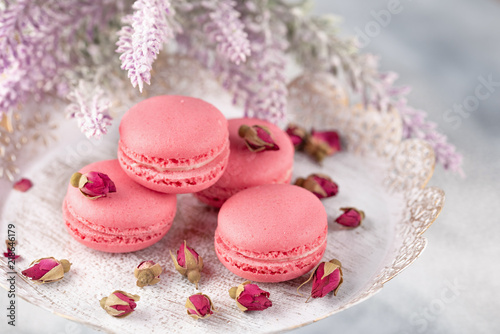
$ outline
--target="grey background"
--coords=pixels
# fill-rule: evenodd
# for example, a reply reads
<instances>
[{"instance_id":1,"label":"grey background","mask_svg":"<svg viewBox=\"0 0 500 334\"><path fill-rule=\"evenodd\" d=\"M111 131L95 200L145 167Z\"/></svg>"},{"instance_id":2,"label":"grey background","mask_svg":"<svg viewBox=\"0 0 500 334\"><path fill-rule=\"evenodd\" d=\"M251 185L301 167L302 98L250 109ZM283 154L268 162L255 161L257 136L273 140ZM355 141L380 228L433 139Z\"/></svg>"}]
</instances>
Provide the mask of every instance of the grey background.
<instances>
[{"instance_id":1,"label":"grey background","mask_svg":"<svg viewBox=\"0 0 500 334\"><path fill-rule=\"evenodd\" d=\"M473 96L480 77L492 76L493 81L500 83L500 2L491 0L439 0L400 0L400 13L391 15L390 21L374 36L363 50L381 55L382 69L400 72L400 84L410 84L414 88L409 98L412 106L429 111L429 118L438 124L440 131L446 134L464 156L465 179L445 171L439 166L429 184L445 189L447 196L445 208L435 223L425 234L429 241L427 249L417 261L400 275L386 284L380 293L363 303L329 318L299 329L294 333L500 333L500 270L498 266L500 221L498 208L500 180L500 87L495 88L494 92L466 117L460 116L460 121L447 122L444 117L447 110ZM376 22L372 13L386 9L395 0L349 1L316 1L315 13L334 13L343 17L342 34L355 35L358 28L362 30ZM18 299L16 333L98 333L87 328L59 317ZM1 320L0 331L7 332L6 321ZM3 292L0 300L5 300Z\"/></svg>"}]
</instances>

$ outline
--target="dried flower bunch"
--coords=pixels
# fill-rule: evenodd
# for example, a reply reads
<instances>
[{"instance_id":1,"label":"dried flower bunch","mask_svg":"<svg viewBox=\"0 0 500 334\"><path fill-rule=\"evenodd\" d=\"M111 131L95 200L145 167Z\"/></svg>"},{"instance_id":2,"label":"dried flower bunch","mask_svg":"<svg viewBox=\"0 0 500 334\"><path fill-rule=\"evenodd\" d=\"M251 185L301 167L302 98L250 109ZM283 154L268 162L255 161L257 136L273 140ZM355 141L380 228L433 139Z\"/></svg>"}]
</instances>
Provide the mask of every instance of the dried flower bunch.
<instances>
[{"instance_id":1,"label":"dried flower bunch","mask_svg":"<svg viewBox=\"0 0 500 334\"><path fill-rule=\"evenodd\" d=\"M82 1L35 0L31 1L9 1L0 11L0 70L3 78L0 82L0 116L33 99L38 101L47 96L58 96L69 101L67 112L68 117L77 119L78 126L89 137L98 137L106 133L111 122L110 107L111 92L126 91L124 85L126 72L132 85L142 91L145 84L150 84L153 63L160 53L172 50L193 57L218 77L226 89L232 93L234 102L243 106L246 115L276 122L284 119L287 101L286 56L290 54L311 71L336 76L348 89L350 102L362 99L365 107L374 107L382 111L392 108L399 110L403 120L404 138L415 137L427 140L434 148L438 161L447 169L461 172L461 157L447 141L446 137L436 131L436 125L426 120L426 113L408 106L406 96L411 89L393 85L398 76L394 73L378 73L378 59L372 55L358 53L355 41L340 38L333 20L326 16L308 16L309 1L263 0L216 0L212 1L194 0L124 0Z\"/></svg>"}]
</instances>

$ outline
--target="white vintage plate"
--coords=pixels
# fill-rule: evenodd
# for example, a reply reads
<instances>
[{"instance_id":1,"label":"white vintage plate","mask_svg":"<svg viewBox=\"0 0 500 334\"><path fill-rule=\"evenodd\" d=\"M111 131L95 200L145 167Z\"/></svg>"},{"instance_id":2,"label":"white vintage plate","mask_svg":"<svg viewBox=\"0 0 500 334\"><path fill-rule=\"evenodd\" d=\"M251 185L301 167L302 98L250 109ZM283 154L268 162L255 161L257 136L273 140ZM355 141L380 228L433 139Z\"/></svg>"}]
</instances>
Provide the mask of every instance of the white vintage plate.
<instances>
[{"instance_id":1,"label":"white vintage plate","mask_svg":"<svg viewBox=\"0 0 500 334\"><path fill-rule=\"evenodd\" d=\"M315 114L318 109L324 110L331 101L328 81L312 76L303 76L290 85L291 114L306 125L314 125L318 120L326 127L334 126L343 134L347 150L325 160L321 167L304 155L297 153L295 159L294 178L316 172L330 175L339 185L339 195L323 201L328 213L329 224L328 245L323 260L339 259L343 264L344 282L336 296L331 295L305 303L306 297L298 296L296 289L309 275L285 283L259 284L261 288L271 293L272 307L262 312L241 313L228 294L228 289L245 281L227 270L217 259L212 242L218 212L198 202L192 195L179 195L178 212L171 230L160 242L145 250L126 254L108 254L89 249L73 240L64 228L61 207L69 177L79 168L93 161L116 157L117 134L113 133L97 144L92 144L74 131L62 135L59 146L33 155L23 173L31 178L36 185L26 193L13 192L6 182L1 183L0 196L1 236L5 236L8 224L14 224L18 242L17 253L23 257L15 265L18 273L27 267L32 260L50 256L68 259L74 264L62 281L43 285L35 285L20 274L16 276L17 296L59 315L108 332L133 333L143 332L162 333L166 331L190 333L274 332L299 327L332 315L366 299L381 289L385 283L413 262L425 248L426 240L421 235L435 220L444 203L444 193L439 189L425 186L433 172L434 154L428 145L418 140L399 141L400 129L397 116L368 111L360 115L337 110L326 115ZM177 249L184 239L201 254L205 263L199 291L175 270L168 251ZM99 300L115 290L123 290L141 297L135 312L125 319L114 319L99 307ZM184 305L187 297L200 291L210 296L219 312L208 319L196 321L187 316ZM142 289L135 285L133 270L141 260L152 260L161 264L164 270L160 284ZM362 226L356 229L344 228L333 222L343 206L354 206L365 211L367 217ZM3 257L0 262L0 284L5 288L6 273L10 271ZM300 291L306 295L310 290L309 283ZM301 109L299 116L309 115L301 120L294 108Z\"/></svg>"}]
</instances>

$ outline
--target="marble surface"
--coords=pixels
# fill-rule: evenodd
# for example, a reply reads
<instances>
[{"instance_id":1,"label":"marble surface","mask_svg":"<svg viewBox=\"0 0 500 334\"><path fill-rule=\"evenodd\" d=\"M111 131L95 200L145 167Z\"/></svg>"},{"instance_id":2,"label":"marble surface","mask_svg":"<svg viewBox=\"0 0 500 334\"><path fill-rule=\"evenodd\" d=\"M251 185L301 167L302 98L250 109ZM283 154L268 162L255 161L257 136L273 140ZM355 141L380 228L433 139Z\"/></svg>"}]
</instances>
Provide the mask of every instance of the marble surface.
<instances>
[{"instance_id":1,"label":"marble surface","mask_svg":"<svg viewBox=\"0 0 500 334\"><path fill-rule=\"evenodd\" d=\"M410 84L415 88L409 99L413 106L429 111L429 116L459 149L464 154L466 179L446 172L439 166L429 184L443 188L447 195L445 208L436 222L425 234L429 241L426 251L413 265L387 284L381 292L365 302L322 321L296 330L291 333L500 333L499 309L500 269L498 264L500 228L499 192L500 178L500 87L495 88L489 98L480 101L479 106L466 117L461 116L459 121L447 122L447 110L465 102L468 96L474 95L479 77L487 78L491 75L494 82L500 82L500 2L491 0L441 0L397 1L402 9L372 38L364 50L381 55L383 69L399 71L401 84ZM55 333L88 334L97 332L19 300L16 329L6 328L5 321L0 322L0 333ZM394 0L350 1L316 1L315 12L320 13L334 13L344 17L343 34L352 35L375 19L371 11L379 12L392 4ZM0 305L5 305L6 295L1 293Z\"/></svg>"}]
</instances>

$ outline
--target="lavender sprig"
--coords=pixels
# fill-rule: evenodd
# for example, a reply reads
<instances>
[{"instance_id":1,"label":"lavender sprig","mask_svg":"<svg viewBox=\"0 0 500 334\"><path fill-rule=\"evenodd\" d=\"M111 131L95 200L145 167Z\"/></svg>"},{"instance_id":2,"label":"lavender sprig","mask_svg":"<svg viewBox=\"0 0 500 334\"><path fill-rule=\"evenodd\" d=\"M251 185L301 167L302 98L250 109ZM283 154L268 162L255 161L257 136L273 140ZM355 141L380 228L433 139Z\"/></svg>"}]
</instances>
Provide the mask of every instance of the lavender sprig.
<instances>
[{"instance_id":1,"label":"lavender sprig","mask_svg":"<svg viewBox=\"0 0 500 334\"><path fill-rule=\"evenodd\" d=\"M208 10L208 15L210 19L204 26L204 30L210 40L217 45L216 49L219 54L238 65L244 62L250 54L250 45L247 34L244 30L244 25L239 18L240 14L235 8L235 2L230 0L215 2L203 3L205 10Z\"/></svg>"},{"instance_id":2,"label":"lavender sprig","mask_svg":"<svg viewBox=\"0 0 500 334\"><path fill-rule=\"evenodd\" d=\"M30 99L41 100L46 93L67 93L67 78L64 74L67 70L84 64L86 45L94 38L93 31L106 31L111 19L117 13L117 9L124 0L107 0L91 2L82 2L77 0L57 1L59 0L33 1L10 1L0 13L0 70L3 78L0 82L0 114L9 111Z\"/></svg>"},{"instance_id":3,"label":"lavender sprig","mask_svg":"<svg viewBox=\"0 0 500 334\"><path fill-rule=\"evenodd\" d=\"M134 88L137 86L142 93L144 83L149 85L151 76L150 72L152 68L153 63L166 41L172 39L178 27L173 20L174 10L171 5L169 0L136 0L133 6L134 14L123 18L122 22L125 24L118 34L119 38L116 52L121 53L120 59L122 63L121 68L128 71L128 76Z\"/></svg>"},{"instance_id":4,"label":"lavender sprig","mask_svg":"<svg viewBox=\"0 0 500 334\"><path fill-rule=\"evenodd\" d=\"M109 111L111 103L108 97L100 86L93 83L81 80L76 88L68 94L68 98L71 102L66 109L67 116L70 118L75 118L81 131L89 138L99 138L107 133L107 129L111 124L112 117L110 116Z\"/></svg>"},{"instance_id":5,"label":"lavender sprig","mask_svg":"<svg viewBox=\"0 0 500 334\"><path fill-rule=\"evenodd\" d=\"M282 121L285 115L287 96L285 69L286 64L285 51L288 45L286 38L286 29L280 20L273 20L266 0L262 2L258 7L254 2L248 1L235 6L237 11L241 14L240 19L244 26L250 44L251 54L243 65L232 62L228 62L225 56L213 51L213 41L205 37L205 31L200 31L199 27L190 22L206 22L207 17L203 5L190 2L191 6L178 8L187 17L192 17L192 21L185 22L184 33L177 38L181 50L196 58L206 67L215 73L221 80L224 88L232 94L234 103L243 105L245 116L258 117L274 122ZM228 0L217 0L218 6Z\"/></svg>"},{"instance_id":6,"label":"lavender sprig","mask_svg":"<svg viewBox=\"0 0 500 334\"><path fill-rule=\"evenodd\" d=\"M327 17L317 17L305 15L305 9L304 4L294 5L282 0L276 0L277 4L273 8L276 18L280 17L287 23L289 40L291 45L289 50L295 54L300 63L309 70L323 72L330 72L337 76L343 76L354 93L358 94L366 106L374 106L379 110L384 111L391 107L397 108L403 120L403 138L420 138L429 142L434 149L437 162L442 164L445 169L464 174L461 168L462 156L455 151L455 147L447 142L446 136L437 132L435 124L426 120L426 112L409 107L405 96L410 91L409 87L396 87L392 84L398 78L396 73L379 74L379 66L377 57L369 54L359 54L356 45L356 41L339 39L333 20Z\"/></svg>"},{"instance_id":7,"label":"lavender sprig","mask_svg":"<svg viewBox=\"0 0 500 334\"><path fill-rule=\"evenodd\" d=\"M447 137L437 131L437 124L426 119L427 115L426 111L418 110L408 105L406 95L410 94L411 88L407 86L398 87L393 84L398 78L398 74L393 72L379 74L379 95L377 101L383 102L382 108L389 107L395 107L401 115L403 128L403 138L418 138L426 141L433 147L436 157L436 161L441 164L446 170L450 170L458 173L463 176L464 173L461 167L462 161L462 155L456 152L455 147L447 142Z\"/></svg>"}]
</instances>

